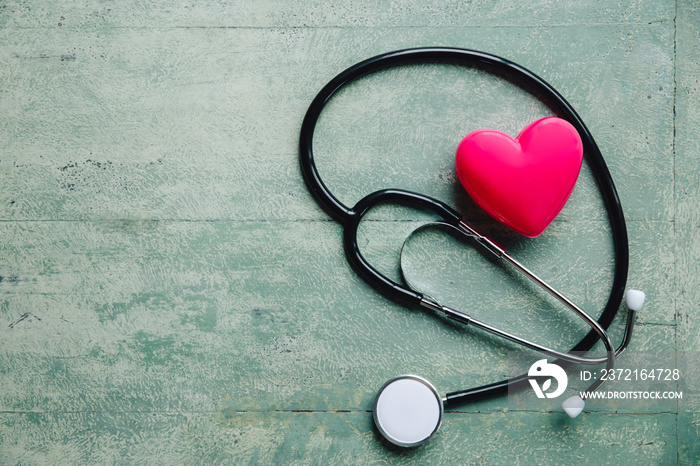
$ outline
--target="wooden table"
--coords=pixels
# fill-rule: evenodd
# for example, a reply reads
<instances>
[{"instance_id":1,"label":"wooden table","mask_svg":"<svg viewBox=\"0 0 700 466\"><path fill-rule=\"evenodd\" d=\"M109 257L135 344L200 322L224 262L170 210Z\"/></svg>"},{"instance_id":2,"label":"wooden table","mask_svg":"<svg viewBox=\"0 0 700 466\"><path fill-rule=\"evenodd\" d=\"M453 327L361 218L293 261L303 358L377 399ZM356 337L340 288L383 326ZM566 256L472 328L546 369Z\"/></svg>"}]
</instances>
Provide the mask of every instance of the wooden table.
<instances>
[{"instance_id":1,"label":"wooden table","mask_svg":"<svg viewBox=\"0 0 700 466\"><path fill-rule=\"evenodd\" d=\"M391 303L355 276L344 258L340 227L311 199L298 169L298 131L311 99L329 79L358 60L400 48L431 45L466 47L506 57L536 72L560 91L580 113L605 155L626 213L631 249L630 286L648 293L630 351L690 352L700 350L700 203L700 48L700 3L689 0L643 2L639 0L492 2L243 0L190 2L8 0L0 3L0 463L6 464L376 464L695 464L700 456L700 401L689 392L670 409L648 403L612 409L591 403L576 420L546 409L519 408L503 397L450 410L437 437L421 448L403 451L379 442L370 415L375 392L391 376L414 372L432 381L442 393L497 380L509 373L510 344ZM337 95L322 116L315 140L319 169L341 201L352 204L373 190L392 186L426 193L452 204L543 277L596 316L607 297L612 270L609 225L589 169L585 166L570 202L546 232L535 241L510 234L478 210L458 184L453 167L455 145L470 131L488 126L515 135L529 122L551 113L536 98L491 75L450 65L426 64L393 69L364 78ZM411 272L429 277L421 285L445 301L493 324L562 349L570 348L587 330L576 318L503 266L447 238L438 238L439 247L425 251ZM387 275L398 278L398 252L404 237L429 216L391 205L374 211L360 229L361 250ZM616 321L610 333L619 342L622 324Z\"/></svg>"}]
</instances>

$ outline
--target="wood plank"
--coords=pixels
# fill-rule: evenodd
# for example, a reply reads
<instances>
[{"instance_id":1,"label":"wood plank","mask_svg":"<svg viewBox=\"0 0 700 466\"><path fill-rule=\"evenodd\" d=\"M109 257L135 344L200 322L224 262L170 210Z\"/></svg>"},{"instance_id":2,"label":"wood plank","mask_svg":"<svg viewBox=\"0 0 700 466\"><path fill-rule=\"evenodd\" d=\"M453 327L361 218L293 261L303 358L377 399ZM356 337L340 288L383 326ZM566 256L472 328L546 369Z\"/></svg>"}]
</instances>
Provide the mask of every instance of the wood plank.
<instances>
[{"instance_id":1,"label":"wood plank","mask_svg":"<svg viewBox=\"0 0 700 466\"><path fill-rule=\"evenodd\" d=\"M372 2L360 2L283 0L221 2L207 1L194 3L183 0L154 5L132 0L121 2L108 2L93 0L63 4L44 3L38 0L12 0L4 2L0 9L0 27L113 27L265 27L295 27L299 28L368 26L385 28L396 27L445 27L452 26L481 28L503 25L562 25L600 23L647 23L673 20L674 2L666 0L649 3L642 0L628 0L601 3L594 0L581 0L569 5L545 0L532 1L526 8L503 0L491 2L429 1L416 2L407 0Z\"/></svg>"},{"instance_id":2,"label":"wood plank","mask_svg":"<svg viewBox=\"0 0 700 466\"><path fill-rule=\"evenodd\" d=\"M674 294L677 313L677 344L679 351L697 352L700 348L700 331L699 318L700 280L698 276L698 265L700 261L700 210L698 203L700 192L698 157L700 150L700 87L698 80L700 69L700 52L697 45L700 40L700 6L695 2L678 2L677 35L676 39L677 57L675 64L677 86L675 96L676 121L675 150L675 212L676 290ZM679 464L697 464L700 453L700 444L697 440L700 436L700 397L685 397L679 403L678 424L679 446ZM684 382L687 387L696 387L700 382L700 375L695 367L690 367Z\"/></svg>"},{"instance_id":3,"label":"wood plank","mask_svg":"<svg viewBox=\"0 0 700 466\"><path fill-rule=\"evenodd\" d=\"M0 63L7 75L0 106L0 180L5 188L0 196L0 218L13 220L123 218L287 220L327 218L310 198L299 174L297 148L299 124L313 96L329 78L356 61L388 50L421 44L466 46L506 56L541 74L575 105L599 142L615 179L629 220L669 221L672 210L673 73L672 26L664 23L641 26L576 26L565 28L504 28L498 33L477 29L466 38L461 28L389 29L372 41L359 40L373 30L353 29L155 29L39 30L20 34L18 29L0 29ZM460 139L475 128L493 127L515 134L531 120L549 114L534 98L493 77L448 66L426 66L392 70L363 80L332 102L318 129L317 160L326 182L342 201L352 204L373 190L389 186L424 192L457 206L470 217L482 216L458 186L453 167L454 150ZM586 168L562 219L604 219L595 184Z\"/></svg>"},{"instance_id":4,"label":"wood plank","mask_svg":"<svg viewBox=\"0 0 700 466\"><path fill-rule=\"evenodd\" d=\"M295 464L349 464L390 463L399 461L403 464L462 464L485 463L531 464L534 458L537 464L582 464L595 459L596 464L608 465L638 463L643 464L672 464L676 462L675 415L614 415L586 414L574 420L548 413L506 412L483 414L448 413L439 434L423 447L404 450L387 447L380 443L372 426L371 414L364 412L334 413L306 413L292 412L240 413L221 405L216 411L192 413L100 413L0 414L0 440L6 440L0 459L39 464L118 463Z\"/></svg>"},{"instance_id":5,"label":"wood plank","mask_svg":"<svg viewBox=\"0 0 700 466\"><path fill-rule=\"evenodd\" d=\"M508 373L508 349L517 348L468 328L447 324L424 312L407 310L384 299L352 273L343 256L339 228L332 222L218 222L107 221L101 222L25 222L1 224L0 338L4 343L0 349L0 411L134 411L207 409L227 395L240 410L278 409L323 410L370 409L376 389L387 379L402 373L421 373L447 391L499 379ZM466 255L469 266L458 270L469 275L475 267L485 267L486 277L463 289L464 309L487 322L559 348L571 347L587 330L572 315L541 301L542 295L475 256ZM565 267L550 264L539 269L543 276L572 288L572 299L594 305L602 299L593 289L606 280L590 273L600 251L591 246L582 258ZM402 237L416 225L409 222L369 222L362 231L368 258L400 247ZM655 306L651 299L631 346L637 350L667 350L672 348L674 327L653 324ZM535 266L550 259L560 264L571 252L558 240L571 236L560 230ZM396 256L384 255L377 267L396 274ZM505 400L499 400L478 409L502 409ZM539 246L529 252L533 258L543 251ZM613 333L617 341L621 332L619 323ZM575 230L579 226L561 223Z\"/></svg>"},{"instance_id":6,"label":"wood plank","mask_svg":"<svg viewBox=\"0 0 700 466\"><path fill-rule=\"evenodd\" d=\"M697 205L700 194L700 174L698 164L698 153L700 153L700 114L697 110L700 106L700 84L697 77L700 72L700 52L697 45L700 40L700 6L695 2L680 2L678 26L676 71L677 85L675 105L677 115L676 122L675 153L676 177L676 220L679 224L696 226L700 225L700 210Z\"/></svg>"}]
</instances>

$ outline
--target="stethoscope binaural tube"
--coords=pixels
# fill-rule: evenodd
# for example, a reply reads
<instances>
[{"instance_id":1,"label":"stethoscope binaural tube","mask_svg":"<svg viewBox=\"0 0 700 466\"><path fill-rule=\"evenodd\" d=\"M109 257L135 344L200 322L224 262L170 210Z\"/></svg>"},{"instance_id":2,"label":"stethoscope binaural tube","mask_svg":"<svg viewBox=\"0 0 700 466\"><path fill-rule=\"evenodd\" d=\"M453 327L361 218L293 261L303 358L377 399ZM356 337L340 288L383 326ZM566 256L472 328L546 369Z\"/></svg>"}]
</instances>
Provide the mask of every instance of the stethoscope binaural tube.
<instances>
[{"instance_id":1,"label":"stethoscope binaural tube","mask_svg":"<svg viewBox=\"0 0 700 466\"><path fill-rule=\"evenodd\" d=\"M430 307L429 302L422 294L391 280L383 275L364 259L357 244L357 228L363 216L376 205L387 202L415 206L434 212L446 223L458 228L462 218L456 211L442 202L424 195L396 189L381 190L367 195L352 208L346 206L334 196L322 181L313 159L313 137L315 126L325 105L344 86L362 76L389 67L418 62L449 62L471 67L477 66L497 75L501 75L545 102L557 115L572 124L581 136L586 161L594 175L610 221L615 256L613 281L607 303L596 323L604 330L609 327L619 308L624 294L629 264L628 238L624 217L617 192L600 150L580 117L558 92L538 76L517 64L487 53L464 49L435 47L400 50L373 57L350 67L331 80L312 101L302 124L300 138L300 160L302 173L309 189L316 201L336 220L344 226L344 242L347 257L353 268L366 282L391 299L401 304L414 307ZM443 400L446 407L505 393L509 389L527 386L528 374L474 388L448 393ZM589 351L601 336L595 331L590 331L569 353ZM613 357L611 347L606 344L609 362ZM630 336L626 333L621 349L628 343ZM628 317L628 331L632 329Z\"/></svg>"}]
</instances>

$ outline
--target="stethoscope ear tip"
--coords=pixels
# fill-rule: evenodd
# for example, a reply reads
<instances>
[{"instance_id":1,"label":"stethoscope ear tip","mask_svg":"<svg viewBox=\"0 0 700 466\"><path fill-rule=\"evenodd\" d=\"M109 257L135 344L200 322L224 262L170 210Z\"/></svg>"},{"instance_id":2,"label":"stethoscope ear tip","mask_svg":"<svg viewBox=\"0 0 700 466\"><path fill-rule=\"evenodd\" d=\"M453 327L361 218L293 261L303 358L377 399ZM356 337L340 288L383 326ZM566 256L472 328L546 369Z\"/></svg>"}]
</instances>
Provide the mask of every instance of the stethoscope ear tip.
<instances>
[{"instance_id":1,"label":"stethoscope ear tip","mask_svg":"<svg viewBox=\"0 0 700 466\"><path fill-rule=\"evenodd\" d=\"M415 447L423 444L432 438L437 432L441 424L444 411L442 400L434 386L424 379L414 375L403 375L388 381L378 392L374 405L374 420L377 428L384 438L395 445L403 447Z\"/></svg>"},{"instance_id":2,"label":"stethoscope ear tip","mask_svg":"<svg viewBox=\"0 0 700 466\"><path fill-rule=\"evenodd\" d=\"M628 308L633 311L638 312L642 309L646 297L644 292L637 290L628 290L626 294L626 303Z\"/></svg>"},{"instance_id":3,"label":"stethoscope ear tip","mask_svg":"<svg viewBox=\"0 0 700 466\"><path fill-rule=\"evenodd\" d=\"M585 402L578 394L566 399L562 404L562 407L569 417L574 418L578 416L581 413L585 406Z\"/></svg>"}]
</instances>

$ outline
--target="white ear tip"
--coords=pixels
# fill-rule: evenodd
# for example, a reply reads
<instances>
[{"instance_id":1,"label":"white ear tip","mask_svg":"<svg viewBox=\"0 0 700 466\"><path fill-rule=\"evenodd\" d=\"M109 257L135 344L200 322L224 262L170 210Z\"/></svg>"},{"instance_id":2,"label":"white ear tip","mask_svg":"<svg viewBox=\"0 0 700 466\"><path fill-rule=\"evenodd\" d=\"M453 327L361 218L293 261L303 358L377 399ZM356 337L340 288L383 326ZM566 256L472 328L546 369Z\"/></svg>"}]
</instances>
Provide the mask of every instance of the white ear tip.
<instances>
[{"instance_id":1,"label":"white ear tip","mask_svg":"<svg viewBox=\"0 0 700 466\"><path fill-rule=\"evenodd\" d=\"M578 416L585 406L585 402L579 395L575 395L565 400L562 404L562 407L567 414L572 418L574 418Z\"/></svg>"},{"instance_id":2,"label":"white ear tip","mask_svg":"<svg viewBox=\"0 0 700 466\"><path fill-rule=\"evenodd\" d=\"M645 301L645 293L641 291L637 290L628 290L626 294L626 303L628 308L634 311L641 311L642 308Z\"/></svg>"}]
</instances>

